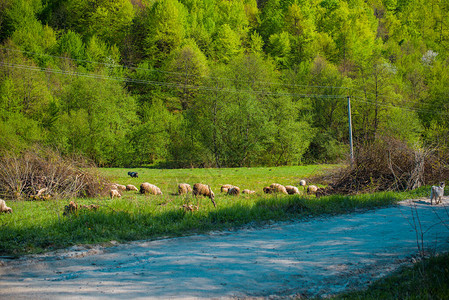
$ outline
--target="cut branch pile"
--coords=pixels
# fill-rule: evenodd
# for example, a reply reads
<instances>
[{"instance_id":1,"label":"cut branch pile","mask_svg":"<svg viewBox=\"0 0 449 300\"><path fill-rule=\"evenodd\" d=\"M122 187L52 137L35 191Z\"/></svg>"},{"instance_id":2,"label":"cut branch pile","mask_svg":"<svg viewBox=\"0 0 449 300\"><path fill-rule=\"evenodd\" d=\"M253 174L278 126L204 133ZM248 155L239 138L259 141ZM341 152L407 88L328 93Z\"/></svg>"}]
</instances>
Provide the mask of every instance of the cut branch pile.
<instances>
[{"instance_id":1,"label":"cut branch pile","mask_svg":"<svg viewBox=\"0 0 449 300\"><path fill-rule=\"evenodd\" d=\"M447 163L448 159L435 156L436 151L410 148L406 143L398 140L384 137L379 139L374 143L370 145L359 145L356 147L357 151L353 166L345 168L339 173L335 175L332 181L327 188L318 190L318 195L339 194L348 194L367 193L383 191L399 191L412 190L426 184L434 184L449 177L449 168Z\"/></svg>"},{"instance_id":2,"label":"cut branch pile","mask_svg":"<svg viewBox=\"0 0 449 300\"><path fill-rule=\"evenodd\" d=\"M95 173L93 164L79 158L64 158L56 152L50 150L34 149L34 151L28 151L19 155L11 154L0 158L0 196L6 199L47 200L53 198L94 197L99 194L106 182L102 177Z\"/></svg>"}]
</instances>

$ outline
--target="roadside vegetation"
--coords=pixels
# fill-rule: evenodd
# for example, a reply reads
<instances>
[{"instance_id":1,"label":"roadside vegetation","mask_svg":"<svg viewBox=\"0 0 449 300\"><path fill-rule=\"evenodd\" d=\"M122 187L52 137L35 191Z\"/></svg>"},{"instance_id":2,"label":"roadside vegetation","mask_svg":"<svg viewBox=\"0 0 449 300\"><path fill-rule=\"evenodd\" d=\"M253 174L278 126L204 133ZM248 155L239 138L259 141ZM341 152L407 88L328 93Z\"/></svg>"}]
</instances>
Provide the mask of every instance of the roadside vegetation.
<instances>
[{"instance_id":1,"label":"roadside vegetation","mask_svg":"<svg viewBox=\"0 0 449 300\"><path fill-rule=\"evenodd\" d=\"M80 210L76 214L63 215L64 207L69 203L69 199L41 201L9 201L8 205L13 209L14 214L4 214L0 216L0 255L11 256L43 252L78 244L106 244L113 240L120 242L145 239L153 239L202 233L213 230L228 230L248 226L259 226L269 224L274 221L284 221L310 218L322 215L344 214L358 210L390 205L406 198L426 195L425 189L399 193L388 192L351 196L332 195L319 198L308 194L282 196L262 194L262 186L276 182L297 185L300 179L306 178L311 174L323 174L330 166L305 166L300 167L221 169L184 169L180 170L136 169L139 173L139 178L132 178L127 175L127 169L99 169L103 174L109 176L114 182L138 185L142 182L149 181L161 187L164 194L157 196L146 196L135 192L123 192L123 197L111 199L107 196L100 196L93 198L72 198L78 205L99 204L98 211ZM183 182L193 183L202 182L210 184L216 195L217 209L208 198L194 198L191 194L183 196L176 195L177 184ZM258 194L234 197L221 194L219 188L223 183L230 183L245 188L254 188ZM190 204L198 205L199 209L195 211L186 211L181 205Z\"/></svg>"},{"instance_id":2,"label":"roadside vegetation","mask_svg":"<svg viewBox=\"0 0 449 300\"><path fill-rule=\"evenodd\" d=\"M423 260L410 267L404 267L393 274L377 281L371 285L366 290L349 292L337 296L331 299L346 299L350 300L354 299L371 299L375 300L380 299L449 299L449 253L440 255Z\"/></svg>"}]
</instances>

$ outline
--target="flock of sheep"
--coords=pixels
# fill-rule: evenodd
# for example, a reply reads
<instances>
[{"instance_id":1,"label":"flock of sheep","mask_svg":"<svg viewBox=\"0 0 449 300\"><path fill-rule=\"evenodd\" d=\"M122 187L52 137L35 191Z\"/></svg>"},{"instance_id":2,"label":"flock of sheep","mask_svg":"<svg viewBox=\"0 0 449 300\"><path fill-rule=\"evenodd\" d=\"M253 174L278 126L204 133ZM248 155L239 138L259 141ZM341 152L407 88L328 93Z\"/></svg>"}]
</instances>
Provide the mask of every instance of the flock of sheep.
<instances>
[{"instance_id":1,"label":"flock of sheep","mask_svg":"<svg viewBox=\"0 0 449 300\"><path fill-rule=\"evenodd\" d=\"M145 182L140 185L140 189L131 184L126 185L116 184L110 184L109 195L112 199L115 197L121 197L122 191L137 191L142 194L162 195L163 194L160 188L147 182ZM192 188L190 184L184 183L180 183L178 186L178 195L186 195L192 193L193 196L204 196L210 198L216 208L215 195L210 186L202 183L195 183ZM275 183L263 188L263 192L269 194L274 194L276 193L288 195L296 194L300 194L298 187L289 185L285 186ZM227 195L238 196L241 194L255 194L255 190L244 189L241 191L239 187L229 184L221 185L221 193L226 193ZM430 200L432 206L434 199L436 204L440 203L444 193L445 184L442 181L439 186L432 186ZM6 205L4 200L0 199L0 213L12 213L12 209ZM316 194L318 187L314 185L309 185L307 188L307 194ZM306 190L306 181L302 179L298 184ZM128 172L129 176L137 178L139 175L135 172ZM36 199L41 199L40 194L45 192L43 188L36 196ZM66 207L66 213L70 213L73 209L73 207ZM99 207L86 207L83 208L93 209L94 208L95 210ZM188 205L187 209L192 209L192 207Z\"/></svg>"},{"instance_id":2,"label":"flock of sheep","mask_svg":"<svg viewBox=\"0 0 449 300\"><path fill-rule=\"evenodd\" d=\"M112 199L115 197L121 197L122 192L127 191L138 191L142 194L161 195L163 194L160 188L153 184L145 182L140 185L140 189L133 185L129 184L130 185L112 184L110 187L109 194ZM202 183L196 183L192 186L187 183L179 183L177 189L177 195L186 195L191 193L195 197L200 196L209 197L216 208L215 195L210 186ZM272 194L278 193L287 195L300 194L298 187L289 185L285 186L275 183L263 188L263 193ZM255 194L257 191L246 189L241 190L238 186L236 186L229 184L221 185L221 193L234 196L238 196L241 194ZM319 189L314 185L309 185L307 188L307 194L314 194ZM306 187L306 181L302 179L299 183L305 190ZM129 172L128 175L132 176ZM131 177L137 177L136 175Z\"/></svg>"}]
</instances>

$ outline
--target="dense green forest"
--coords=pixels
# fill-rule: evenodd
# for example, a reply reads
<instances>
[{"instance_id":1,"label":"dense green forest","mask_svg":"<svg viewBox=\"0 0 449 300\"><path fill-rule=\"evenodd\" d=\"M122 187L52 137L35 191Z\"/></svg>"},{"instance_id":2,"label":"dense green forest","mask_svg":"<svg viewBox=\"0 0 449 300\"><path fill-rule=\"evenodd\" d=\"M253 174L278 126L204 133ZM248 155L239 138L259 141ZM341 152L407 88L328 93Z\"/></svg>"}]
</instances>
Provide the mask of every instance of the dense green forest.
<instances>
[{"instance_id":1,"label":"dense green forest","mask_svg":"<svg viewBox=\"0 0 449 300\"><path fill-rule=\"evenodd\" d=\"M83 154L103 166L133 166L160 163L173 167L291 165L309 162L332 162L347 157L348 147L347 96L351 98L353 134L356 143L370 143L381 135L404 141L412 147L437 147L443 152L449 149L449 0L126 0L0 0L0 152L25 150L37 144L57 149L64 154Z\"/></svg>"}]
</instances>

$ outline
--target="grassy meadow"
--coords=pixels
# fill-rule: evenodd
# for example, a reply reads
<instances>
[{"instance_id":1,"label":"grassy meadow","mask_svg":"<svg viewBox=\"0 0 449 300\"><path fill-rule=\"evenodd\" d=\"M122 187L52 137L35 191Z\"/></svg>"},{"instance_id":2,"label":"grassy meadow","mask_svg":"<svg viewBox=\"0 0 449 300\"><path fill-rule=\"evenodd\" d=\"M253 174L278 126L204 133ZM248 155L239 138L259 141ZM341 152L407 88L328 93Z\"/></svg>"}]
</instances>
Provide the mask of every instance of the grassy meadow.
<instances>
[{"instance_id":1,"label":"grassy meadow","mask_svg":"<svg viewBox=\"0 0 449 300\"><path fill-rule=\"evenodd\" d=\"M163 169L141 168L126 169L120 168L106 168L100 169L101 174L108 177L111 181L122 184L133 184L138 187L142 182L148 182L156 185L161 188L164 194L168 193L172 194L177 192L177 184L186 182L192 185L198 182L210 185L217 197L221 186L225 184L232 184L240 187L242 189L251 189L261 193L264 186L268 186L273 183L279 183L285 185L299 185L299 180L322 174L339 166L337 165L308 165L306 166L261 167L249 168L203 168L181 169ZM138 172L140 178L132 178L127 175L128 171Z\"/></svg>"},{"instance_id":2,"label":"grassy meadow","mask_svg":"<svg viewBox=\"0 0 449 300\"><path fill-rule=\"evenodd\" d=\"M296 219L305 219L325 214L329 215L349 213L359 209L368 209L391 204L406 198L426 195L426 189L417 190L412 193L382 193L353 196L342 196L336 195L317 198L312 195L273 195L263 194L262 188L274 182L299 186L299 180L327 172L337 166L312 166L265 168L213 169L193 169L169 170L140 168L136 169L100 169L101 174L108 177L114 183L139 185L143 182L149 182L157 185L163 190L163 195L142 195L135 191L123 192L122 197L112 199L108 197L68 199L43 201L6 201L13 210L13 214L0 214L0 256L18 256L31 253L38 253L80 244L107 244L112 241L122 242L145 239L153 239L194 234L214 230L225 230L248 226L258 226L272 222ZM217 207L214 207L208 197L195 199L192 195L176 196L178 182L193 183L200 182L209 184L215 192ZM257 192L253 195L228 196L220 193L220 186L227 183L237 185L242 189L249 188ZM95 204L100 205L97 211L82 210L68 216L63 215L64 208L72 199L80 205ZM198 205L199 209L195 211L187 211L181 207L184 203ZM127 171L137 171L140 178L132 178L127 175Z\"/></svg>"}]
</instances>

